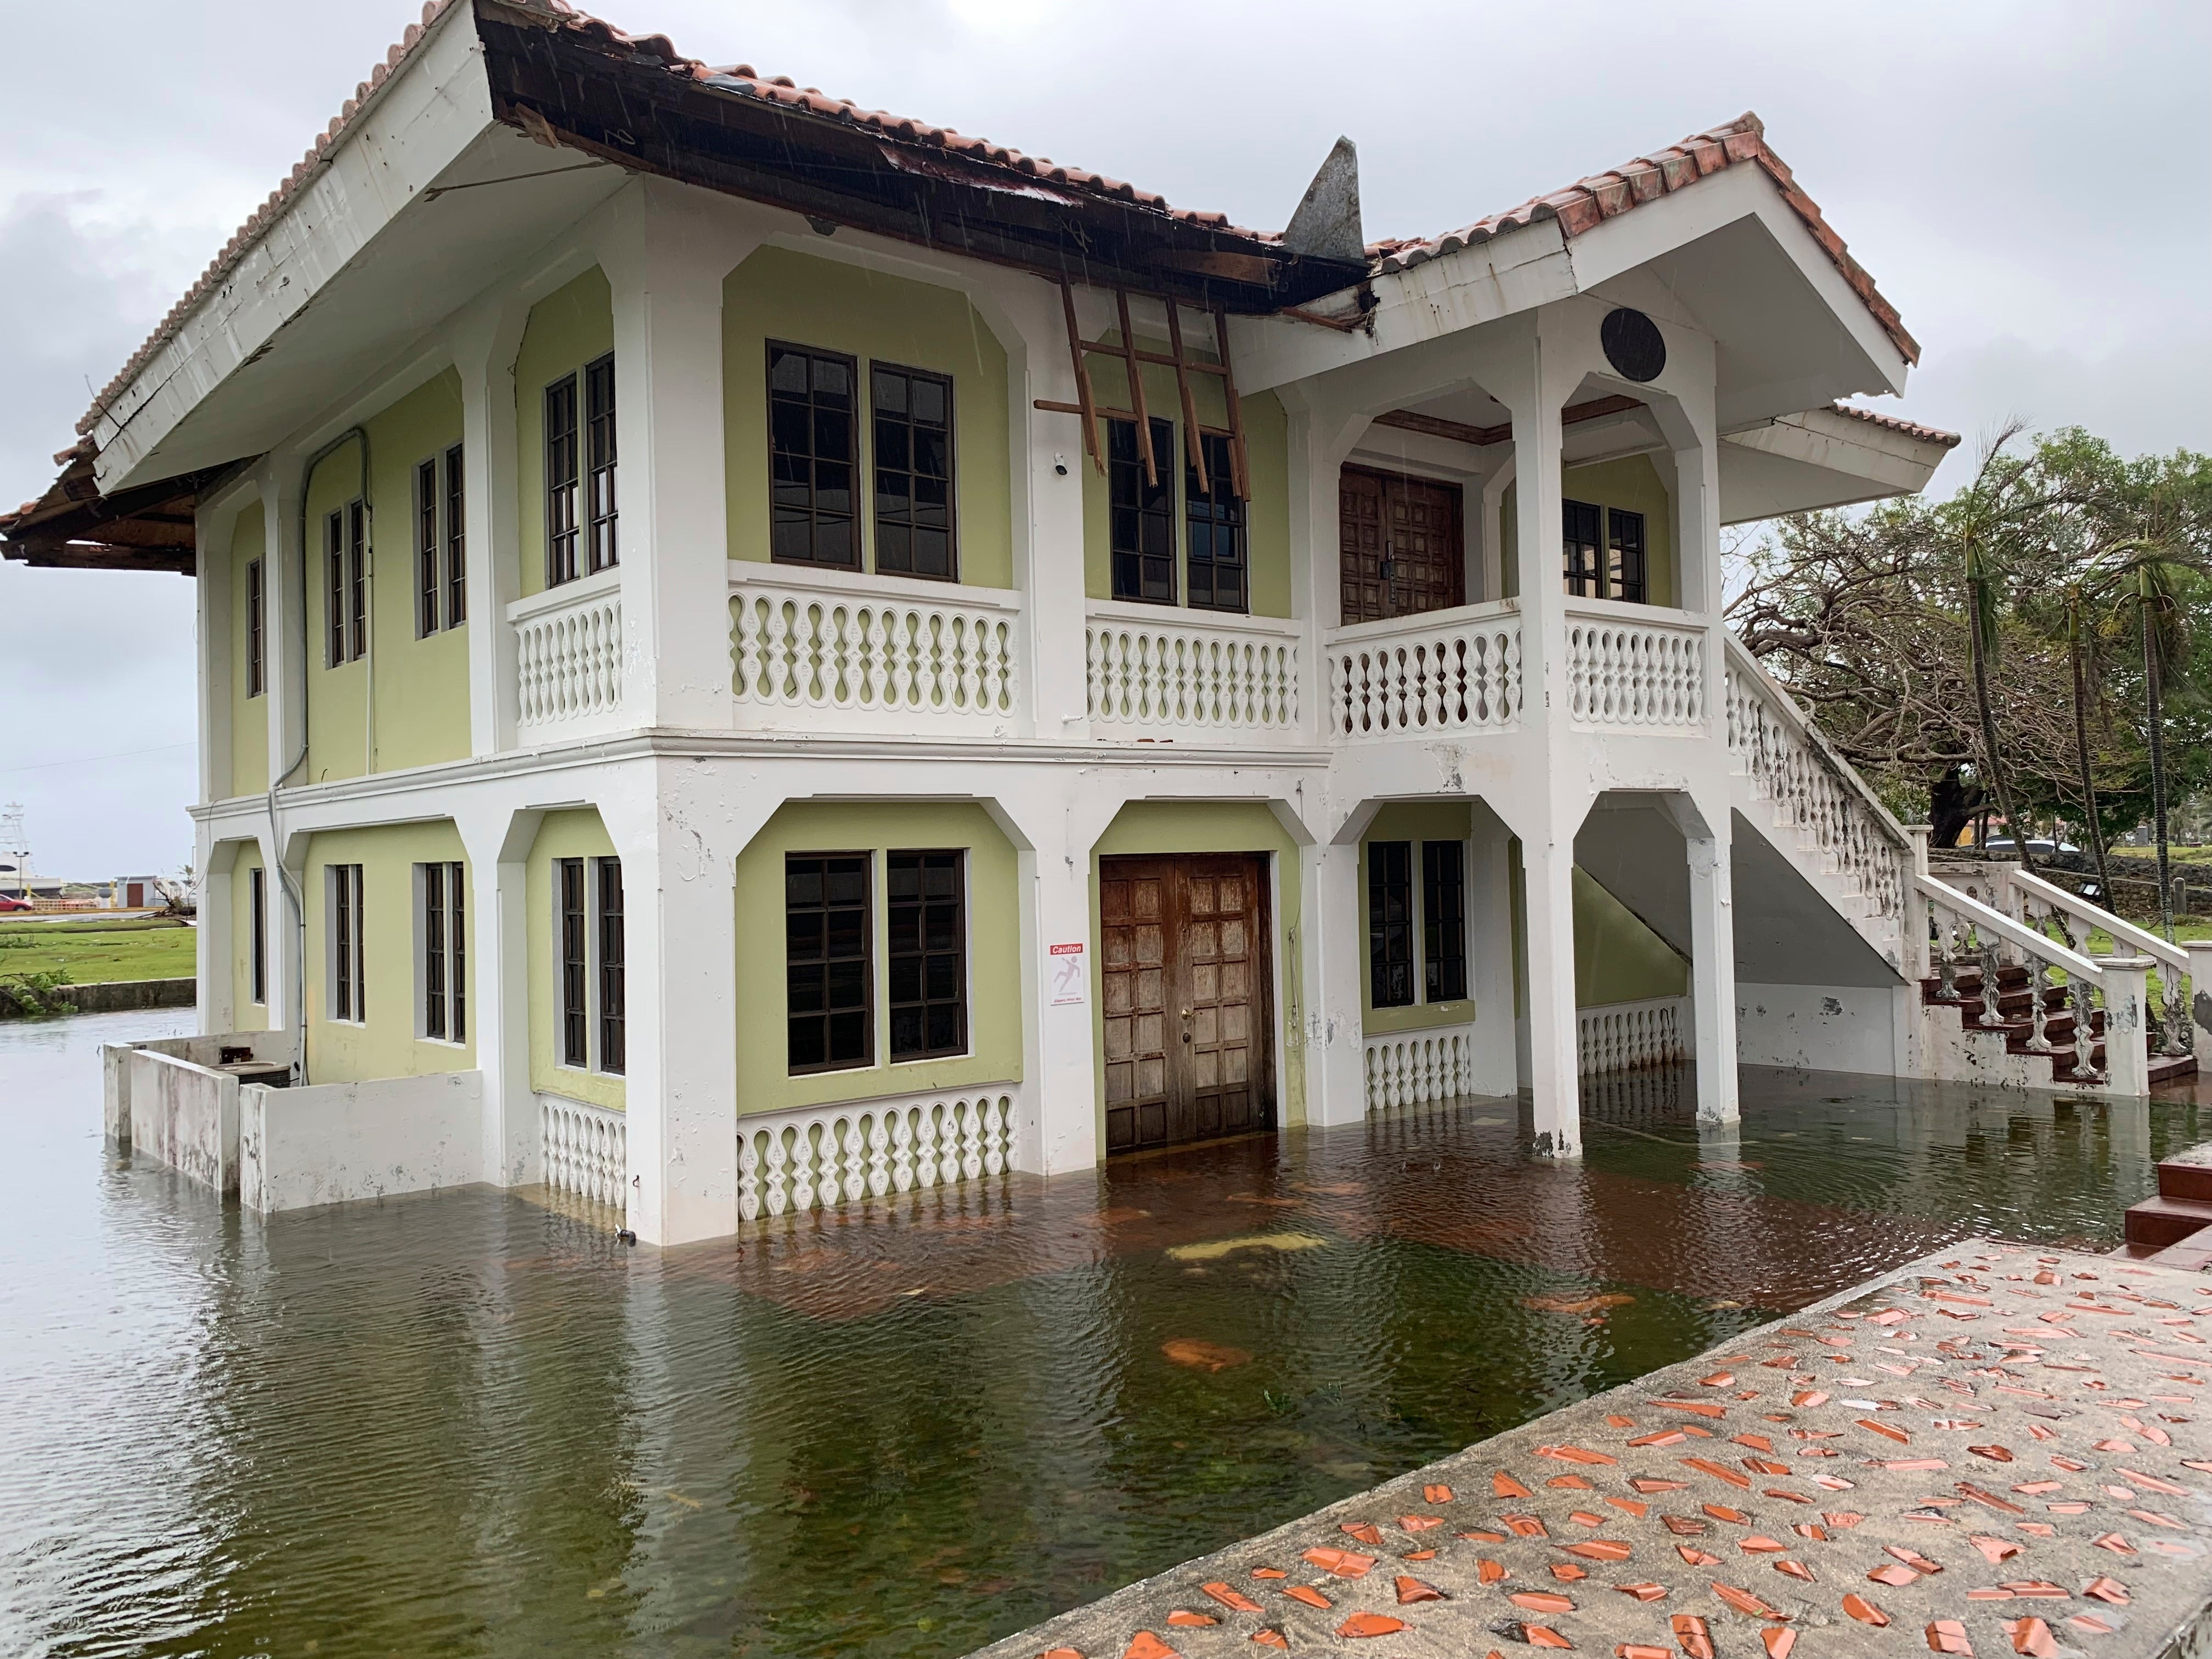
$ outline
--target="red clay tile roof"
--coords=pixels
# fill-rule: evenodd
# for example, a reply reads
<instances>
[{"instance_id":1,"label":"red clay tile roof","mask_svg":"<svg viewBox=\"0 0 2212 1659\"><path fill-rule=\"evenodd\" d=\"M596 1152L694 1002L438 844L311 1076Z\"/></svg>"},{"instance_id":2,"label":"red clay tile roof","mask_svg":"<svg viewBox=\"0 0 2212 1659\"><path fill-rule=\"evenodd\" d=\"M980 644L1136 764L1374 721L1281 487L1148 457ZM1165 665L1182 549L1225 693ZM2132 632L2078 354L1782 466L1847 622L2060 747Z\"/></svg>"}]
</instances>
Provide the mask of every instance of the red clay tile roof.
<instances>
[{"instance_id":1,"label":"red clay tile roof","mask_svg":"<svg viewBox=\"0 0 2212 1659\"><path fill-rule=\"evenodd\" d=\"M1830 404L1832 412L1900 433L1922 441L1938 444L1947 449L1954 448L1962 441L1962 435L1912 422L1899 416L1842 403Z\"/></svg>"},{"instance_id":2,"label":"red clay tile roof","mask_svg":"<svg viewBox=\"0 0 2212 1659\"><path fill-rule=\"evenodd\" d=\"M1921 349L1889 304L1809 197L1796 185L1791 171L1766 144L1760 118L1749 111L1729 124L1686 138L1680 143L1437 238L1379 243L1370 247L1383 272L1401 271L1542 220L1555 220L1569 239L1642 204L1686 187L1740 161L1753 161L1765 172L1910 363L1917 364Z\"/></svg>"}]
</instances>

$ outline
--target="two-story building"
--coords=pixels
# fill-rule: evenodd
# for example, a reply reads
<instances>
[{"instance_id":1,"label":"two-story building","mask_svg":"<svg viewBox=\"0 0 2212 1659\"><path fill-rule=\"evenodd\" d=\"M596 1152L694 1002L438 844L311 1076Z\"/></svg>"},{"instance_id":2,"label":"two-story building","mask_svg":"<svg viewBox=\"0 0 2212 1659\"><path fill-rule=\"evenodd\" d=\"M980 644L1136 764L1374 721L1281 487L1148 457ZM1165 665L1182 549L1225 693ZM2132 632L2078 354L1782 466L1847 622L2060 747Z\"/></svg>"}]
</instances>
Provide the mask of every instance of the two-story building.
<instances>
[{"instance_id":1,"label":"two-story building","mask_svg":"<svg viewBox=\"0 0 2212 1659\"><path fill-rule=\"evenodd\" d=\"M475 1179L568 1186L616 1202L649 1242L728 1235L744 1218L1001 1170L1081 1171L1118 1152L1525 1088L1544 1150L1577 1152L1579 1075L1694 1054L1700 1111L1733 1115L1736 1057L1901 1073L1918 1060L1924 926L1910 842L1720 626L1723 526L1917 489L1955 439L1837 401L1901 391L1917 347L1748 116L1432 240L1366 243L1351 149L1339 146L1282 234L1255 234L1115 181L631 37L547 0L434 4L98 399L53 490L4 525L13 557L191 572L200 592L203 1029L281 1045L298 1086L364 1124L425 1121Z\"/></svg>"}]
</instances>

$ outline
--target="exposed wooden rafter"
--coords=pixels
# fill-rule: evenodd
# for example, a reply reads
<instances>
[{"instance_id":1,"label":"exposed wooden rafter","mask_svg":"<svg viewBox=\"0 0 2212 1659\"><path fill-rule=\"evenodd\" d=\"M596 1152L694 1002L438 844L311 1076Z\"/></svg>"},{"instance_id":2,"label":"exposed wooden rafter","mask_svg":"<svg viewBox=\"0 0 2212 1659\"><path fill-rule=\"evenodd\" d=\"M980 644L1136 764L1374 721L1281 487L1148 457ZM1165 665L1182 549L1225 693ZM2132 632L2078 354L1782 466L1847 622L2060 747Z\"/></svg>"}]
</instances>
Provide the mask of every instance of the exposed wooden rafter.
<instances>
[{"instance_id":1,"label":"exposed wooden rafter","mask_svg":"<svg viewBox=\"0 0 2212 1659\"><path fill-rule=\"evenodd\" d=\"M1157 483L1159 460L1152 447L1149 409L1140 375L1143 365L1172 368L1185 429L1187 458L1203 490L1211 493L1201 436L1225 438L1229 444L1231 489L1238 500L1249 500L1249 471L1239 400L1227 347L1226 311L1218 307L1212 311L1219 362L1194 357L1185 345L1177 302L1164 298L1171 351L1164 354L1139 349L1130 319L1127 289L1114 289L1120 338L1116 343L1083 339L1069 283L1060 285L1072 363L1079 401L1074 404L1040 398L1033 402L1038 410L1078 415L1083 419L1085 451L1103 477L1106 457L1096 426L1101 417L1133 422L1148 483ZM1132 408L1107 407L1097 403L1087 361L1094 354L1114 358L1124 365ZM1218 377L1222 382L1228 423L1224 428L1200 423L1189 376L1200 374Z\"/></svg>"},{"instance_id":2,"label":"exposed wooden rafter","mask_svg":"<svg viewBox=\"0 0 2212 1659\"><path fill-rule=\"evenodd\" d=\"M1510 422L1483 427L1403 410L1393 410L1375 416L1372 424L1425 434L1477 447L1487 447L1511 440ZM1613 395L1565 407L1561 413L1562 425L1571 425L1644 407L1642 400L1624 395Z\"/></svg>"}]
</instances>

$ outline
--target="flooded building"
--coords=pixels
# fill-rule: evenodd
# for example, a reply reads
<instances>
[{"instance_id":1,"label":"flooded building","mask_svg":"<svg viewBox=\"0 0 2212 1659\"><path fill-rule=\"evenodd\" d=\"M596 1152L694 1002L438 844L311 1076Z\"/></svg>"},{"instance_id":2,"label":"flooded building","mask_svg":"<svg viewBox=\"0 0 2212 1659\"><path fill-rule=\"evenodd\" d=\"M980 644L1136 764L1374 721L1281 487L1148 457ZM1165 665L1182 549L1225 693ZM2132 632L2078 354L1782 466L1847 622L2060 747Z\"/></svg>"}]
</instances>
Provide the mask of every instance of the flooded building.
<instances>
[{"instance_id":1,"label":"flooded building","mask_svg":"<svg viewBox=\"0 0 2212 1659\"><path fill-rule=\"evenodd\" d=\"M1957 439L1842 401L1900 392L1919 348L1749 115L1431 240L1367 241L1352 147L1340 144L1279 234L1250 231L1115 180L836 99L532 0L434 5L97 400L52 493L3 523L11 557L193 574L200 592L202 1063L231 1052L290 1068L291 1098L247 1086L231 1154L263 1205L461 1180L564 1185L616 1205L648 1242L726 1236L747 1217L1011 1167L1049 1174L1172 1143L1526 1088L1547 1152L1577 1152L1579 1077L1694 1055L1701 1112L1735 1114L1735 1060L2139 1085L2143 1039L2076 1058L2022 915L1935 884L1912 841L1721 625L1724 526L1917 491ZM1946 969L1928 1003L1929 906L1977 920L2036 976L2031 1050L2011 1042L2026 1014ZM2125 965L2084 969L2119 1032L2143 981Z\"/></svg>"}]
</instances>

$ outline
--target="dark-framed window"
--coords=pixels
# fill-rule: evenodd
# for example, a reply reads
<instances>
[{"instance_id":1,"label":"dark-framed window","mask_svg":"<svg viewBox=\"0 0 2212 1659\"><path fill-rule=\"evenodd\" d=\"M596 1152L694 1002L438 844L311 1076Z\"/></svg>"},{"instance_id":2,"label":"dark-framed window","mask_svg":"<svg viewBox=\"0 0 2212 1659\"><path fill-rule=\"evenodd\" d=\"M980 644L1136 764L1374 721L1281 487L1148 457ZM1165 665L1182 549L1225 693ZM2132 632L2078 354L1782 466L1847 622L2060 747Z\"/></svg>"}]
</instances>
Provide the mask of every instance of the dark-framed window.
<instances>
[{"instance_id":1,"label":"dark-framed window","mask_svg":"<svg viewBox=\"0 0 2212 1659\"><path fill-rule=\"evenodd\" d=\"M1166 605L1175 604L1176 529L1174 521L1173 479L1177 471L1173 422L1156 417L1149 422L1157 477L1147 482L1134 422L1108 420L1108 470L1112 595L1118 599Z\"/></svg>"},{"instance_id":2,"label":"dark-framed window","mask_svg":"<svg viewBox=\"0 0 2212 1659\"><path fill-rule=\"evenodd\" d=\"M587 570L594 573L614 567L619 562L617 538L616 388L614 354L610 353L588 364L584 370L586 435L586 556Z\"/></svg>"},{"instance_id":3,"label":"dark-framed window","mask_svg":"<svg viewBox=\"0 0 2212 1659\"><path fill-rule=\"evenodd\" d=\"M624 898L620 858L603 856L596 860L599 1056L598 1070L609 1073L622 1074L626 1068L626 963L624 943Z\"/></svg>"},{"instance_id":4,"label":"dark-framed window","mask_svg":"<svg viewBox=\"0 0 2212 1659\"><path fill-rule=\"evenodd\" d=\"M440 493L437 460L434 458L419 462L415 474L415 512L417 574L417 632L420 638L438 631L441 623L442 580L440 562Z\"/></svg>"},{"instance_id":5,"label":"dark-framed window","mask_svg":"<svg viewBox=\"0 0 2212 1659\"><path fill-rule=\"evenodd\" d=\"M1467 994L1466 849L1462 842L1425 842L1422 847L1422 893L1424 1000L1431 1003L1463 1000Z\"/></svg>"},{"instance_id":6,"label":"dark-framed window","mask_svg":"<svg viewBox=\"0 0 2212 1659\"><path fill-rule=\"evenodd\" d=\"M454 627L464 623L467 618L464 464L464 447L457 444L448 447L444 455L444 483L447 626Z\"/></svg>"},{"instance_id":7,"label":"dark-framed window","mask_svg":"<svg viewBox=\"0 0 2212 1659\"><path fill-rule=\"evenodd\" d=\"M258 1006L267 1003L267 914L265 869L257 866L248 871L249 924L249 1002Z\"/></svg>"},{"instance_id":8,"label":"dark-framed window","mask_svg":"<svg viewBox=\"0 0 2212 1659\"><path fill-rule=\"evenodd\" d=\"M449 975L449 1038L457 1044L467 1041L465 865L457 860L447 865L447 900L450 931L448 943Z\"/></svg>"},{"instance_id":9,"label":"dark-framed window","mask_svg":"<svg viewBox=\"0 0 2212 1659\"><path fill-rule=\"evenodd\" d=\"M422 1032L426 1037L460 1043L466 1040L465 987L465 869L460 861L428 863L420 866L421 915L420 925L422 945Z\"/></svg>"},{"instance_id":10,"label":"dark-framed window","mask_svg":"<svg viewBox=\"0 0 2212 1659\"><path fill-rule=\"evenodd\" d=\"M561 1064L580 1069L589 1066L588 942L586 861L580 858L567 858L556 860L561 972Z\"/></svg>"},{"instance_id":11,"label":"dark-framed window","mask_svg":"<svg viewBox=\"0 0 2212 1659\"><path fill-rule=\"evenodd\" d=\"M547 581L549 587L575 580L580 573L579 552L580 460L579 423L578 378L573 372L551 383L544 391L544 425L547 555Z\"/></svg>"},{"instance_id":12,"label":"dark-framed window","mask_svg":"<svg viewBox=\"0 0 2212 1659\"><path fill-rule=\"evenodd\" d=\"M365 956L362 866L353 864L328 866L331 951L331 1018L339 1021L365 1024Z\"/></svg>"},{"instance_id":13,"label":"dark-framed window","mask_svg":"<svg viewBox=\"0 0 2212 1659\"><path fill-rule=\"evenodd\" d=\"M792 1074L870 1065L872 1060L872 1013L871 977L870 854L787 854L786 864L787 1060Z\"/></svg>"},{"instance_id":14,"label":"dark-framed window","mask_svg":"<svg viewBox=\"0 0 2212 1659\"><path fill-rule=\"evenodd\" d=\"M364 502L357 499L326 515L328 661L333 667L365 656L368 639L366 598L366 517Z\"/></svg>"},{"instance_id":15,"label":"dark-framed window","mask_svg":"<svg viewBox=\"0 0 2212 1659\"><path fill-rule=\"evenodd\" d=\"M1565 592L1574 597L1602 597L1601 509L1594 504L1569 500L1563 502L1563 573Z\"/></svg>"},{"instance_id":16,"label":"dark-framed window","mask_svg":"<svg viewBox=\"0 0 2212 1659\"><path fill-rule=\"evenodd\" d=\"M257 558L249 561L246 566L246 695L250 699L263 695L265 690L265 592L263 559Z\"/></svg>"},{"instance_id":17,"label":"dark-framed window","mask_svg":"<svg viewBox=\"0 0 2212 1659\"><path fill-rule=\"evenodd\" d=\"M1607 596L1626 603L1648 603L1645 520L1644 514L1620 509L1608 509L1608 555L1607 570Z\"/></svg>"},{"instance_id":18,"label":"dark-framed window","mask_svg":"<svg viewBox=\"0 0 2212 1659\"><path fill-rule=\"evenodd\" d=\"M957 851L890 851L886 856L887 957L890 1059L895 1061L962 1054L966 1052L968 1024L965 951L963 853Z\"/></svg>"},{"instance_id":19,"label":"dark-framed window","mask_svg":"<svg viewBox=\"0 0 2212 1659\"><path fill-rule=\"evenodd\" d=\"M858 570L861 563L858 514L857 364L852 356L770 341L767 346L771 475L771 556L775 561Z\"/></svg>"},{"instance_id":20,"label":"dark-framed window","mask_svg":"<svg viewBox=\"0 0 2212 1659\"><path fill-rule=\"evenodd\" d=\"M869 368L873 442L875 566L880 571L951 580L957 579L953 494L952 381L946 376L872 362Z\"/></svg>"},{"instance_id":21,"label":"dark-framed window","mask_svg":"<svg viewBox=\"0 0 2212 1659\"><path fill-rule=\"evenodd\" d=\"M1374 842L1368 844L1368 883L1371 1006L1378 1009L1411 1006L1415 1002L1413 869L1410 842Z\"/></svg>"},{"instance_id":22,"label":"dark-framed window","mask_svg":"<svg viewBox=\"0 0 2212 1659\"><path fill-rule=\"evenodd\" d=\"M1249 602L1246 544L1245 505L1234 493L1231 443L1226 437L1201 433L1200 439L1210 489L1201 488L1198 470L1187 467L1185 480L1187 544L1186 604L1191 607L1236 612L1248 611Z\"/></svg>"}]
</instances>

